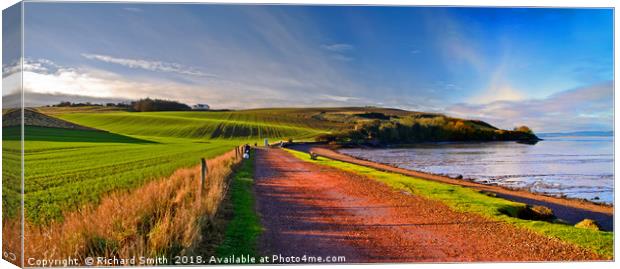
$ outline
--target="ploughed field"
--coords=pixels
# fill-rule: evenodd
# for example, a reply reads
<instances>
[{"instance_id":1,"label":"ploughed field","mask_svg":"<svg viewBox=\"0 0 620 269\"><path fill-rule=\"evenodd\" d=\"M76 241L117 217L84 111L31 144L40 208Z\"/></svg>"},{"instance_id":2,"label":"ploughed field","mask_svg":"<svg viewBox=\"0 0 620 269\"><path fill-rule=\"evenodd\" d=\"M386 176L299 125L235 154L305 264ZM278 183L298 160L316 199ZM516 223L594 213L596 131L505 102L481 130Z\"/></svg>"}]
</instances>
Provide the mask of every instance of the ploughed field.
<instances>
[{"instance_id":1,"label":"ploughed field","mask_svg":"<svg viewBox=\"0 0 620 269\"><path fill-rule=\"evenodd\" d=\"M290 138L297 139L307 139L335 128L337 125L313 119L302 113L294 113L293 109L258 110L219 112L127 112L119 111L90 113L89 109L66 111L45 108L44 113L80 125L104 131L80 130L30 126L25 127L25 217L32 223L46 223L53 220L62 220L64 212L76 210L86 203L98 203L103 195L112 191L136 188L151 180L168 176L179 168L194 166L199 163L200 158L211 158L222 154L243 143L261 143L264 138L274 141ZM4 127L3 172L9 184L5 184L5 196L19 197L19 127ZM5 210L6 215L15 215L19 207L17 199L6 199Z\"/></svg>"},{"instance_id":2,"label":"ploughed field","mask_svg":"<svg viewBox=\"0 0 620 269\"><path fill-rule=\"evenodd\" d=\"M328 122L317 120L304 114L294 113L290 110L264 109L266 110L257 110L226 112L143 112L139 113L131 112L101 113L89 113L62 114L57 117L86 126L95 126L99 129L129 135L167 137L198 139L248 139L271 138L311 138L337 126Z\"/></svg>"}]
</instances>

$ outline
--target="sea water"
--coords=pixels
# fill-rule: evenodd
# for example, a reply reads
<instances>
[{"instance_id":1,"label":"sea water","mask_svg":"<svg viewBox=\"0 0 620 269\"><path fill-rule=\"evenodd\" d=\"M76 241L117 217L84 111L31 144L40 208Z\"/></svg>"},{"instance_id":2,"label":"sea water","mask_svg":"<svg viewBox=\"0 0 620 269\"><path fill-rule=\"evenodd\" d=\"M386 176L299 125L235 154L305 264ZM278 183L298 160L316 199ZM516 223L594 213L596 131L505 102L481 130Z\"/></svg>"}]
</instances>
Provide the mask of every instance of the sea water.
<instances>
[{"instance_id":1,"label":"sea water","mask_svg":"<svg viewBox=\"0 0 620 269\"><path fill-rule=\"evenodd\" d=\"M534 145L522 144L514 142L456 143L425 143L402 148L368 149L357 148L340 150L342 153L407 169L468 179L485 184L494 184L514 188L526 189L533 192L551 195L585 199L597 202L613 204L614 173L613 136L550 136Z\"/></svg>"}]
</instances>

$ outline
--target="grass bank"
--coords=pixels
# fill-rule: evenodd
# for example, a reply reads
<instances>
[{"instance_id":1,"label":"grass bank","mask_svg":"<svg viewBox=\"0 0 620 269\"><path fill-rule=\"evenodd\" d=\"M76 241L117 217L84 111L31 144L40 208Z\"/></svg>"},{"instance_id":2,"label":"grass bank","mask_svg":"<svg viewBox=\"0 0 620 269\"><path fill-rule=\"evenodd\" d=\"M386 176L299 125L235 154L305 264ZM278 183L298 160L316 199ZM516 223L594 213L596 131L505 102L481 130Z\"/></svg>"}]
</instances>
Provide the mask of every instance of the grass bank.
<instances>
[{"instance_id":1,"label":"grass bank","mask_svg":"<svg viewBox=\"0 0 620 269\"><path fill-rule=\"evenodd\" d=\"M431 199L440 201L457 211L479 214L488 218L507 222L516 226L532 230L537 233L571 243L592 251L608 259L613 259L613 232L597 231L579 228L566 224L524 220L508 216L506 212L513 216L526 205L523 204L489 196L469 188L426 180L389 172L385 172L362 166L320 157L316 160L311 160L307 153L286 149L296 157L302 160L333 167L365 176L383 183L395 189L402 190Z\"/></svg>"},{"instance_id":2,"label":"grass bank","mask_svg":"<svg viewBox=\"0 0 620 269\"><path fill-rule=\"evenodd\" d=\"M216 252L218 256L223 257L233 255L244 255L257 256L257 240L262 231L260 220L255 211L255 199L253 191L254 175L254 154L251 154L250 159L243 162L240 168L233 178L230 191L233 215L227 226L223 243L217 248Z\"/></svg>"}]
</instances>

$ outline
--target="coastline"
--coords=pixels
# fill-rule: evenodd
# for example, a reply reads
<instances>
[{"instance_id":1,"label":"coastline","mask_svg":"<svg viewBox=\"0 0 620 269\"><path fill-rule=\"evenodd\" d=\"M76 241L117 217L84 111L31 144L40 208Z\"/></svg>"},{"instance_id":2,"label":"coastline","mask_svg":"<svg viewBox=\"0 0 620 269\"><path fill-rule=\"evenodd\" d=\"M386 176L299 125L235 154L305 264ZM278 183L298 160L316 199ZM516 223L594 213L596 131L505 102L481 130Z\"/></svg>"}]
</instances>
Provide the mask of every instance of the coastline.
<instances>
[{"instance_id":1,"label":"coastline","mask_svg":"<svg viewBox=\"0 0 620 269\"><path fill-rule=\"evenodd\" d=\"M323 144L311 143L301 144L290 144L287 147L308 153L311 151L321 156L341 161L373 168L384 171L397 173L418 178L450 184L463 186L486 192L493 193L498 197L513 201L534 205L541 205L549 207L553 210L557 217L571 224L574 224L586 218L593 219L597 221L603 230L613 231L613 220L614 208L612 205L600 204L584 200L551 196L535 193L525 190L517 190L495 185L487 185L476 182L456 179L445 176L416 171L379 163L358 158L338 152L333 147Z\"/></svg>"}]
</instances>

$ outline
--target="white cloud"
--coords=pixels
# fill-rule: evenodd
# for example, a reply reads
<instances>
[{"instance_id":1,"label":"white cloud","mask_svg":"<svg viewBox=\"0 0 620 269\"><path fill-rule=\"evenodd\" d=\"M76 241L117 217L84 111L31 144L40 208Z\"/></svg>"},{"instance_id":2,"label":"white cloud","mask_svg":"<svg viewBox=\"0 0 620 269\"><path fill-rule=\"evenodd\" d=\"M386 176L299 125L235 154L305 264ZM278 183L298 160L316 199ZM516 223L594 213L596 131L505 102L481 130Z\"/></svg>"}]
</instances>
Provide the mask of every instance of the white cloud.
<instances>
[{"instance_id":1,"label":"white cloud","mask_svg":"<svg viewBox=\"0 0 620 269\"><path fill-rule=\"evenodd\" d=\"M15 61L7 64L3 64L2 68L2 72L3 78L7 77L13 74L17 73L21 71L21 57L20 60Z\"/></svg>"},{"instance_id":2,"label":"white cloud","mask_svg":"<svg viewBox=\"0 0 620 269\"><path fill-rule=\"evenodd\" d=\"M321 45L321 48L329 51L336 52L343 52L350 51L354 49L354 46L349 44L341 43L338 43L334 44L325 44Z\"/></svg>"},{"instance_id":3,"label":"white cloud","mask_svg":"<svg viewBox=\"0 0 620 269\"><path fill-rule=\"evenodd\" d=\"M81 55L88 59L101 61L103 62L116 64L124 66L135 69L142 69L152 71L175 73L192 76L205 77L212 77L216 75L203 72L197 68L185 66L177 63L171 63L159 61L153 61L138 59L119 58L106 55L94 54L87 54L85 53Z\"/></svg>"},{"instance_id":4,"label":"white cloud","mask_svg":"<svg viewBox=\"0 0 620 269\"><path fill-rule=\"evenodd\" d=\"M512 101L523 100L525 97L521 92L515 89L509 84L505 82L492 82L490 86L484 92L469 99L470 103L483 104L499 101Z\"/></svg>"},{"instance_id":5,"label":"white cloud","mask_svg":"<svg viewBox=\"0 0 620 269\"><path fill-rule=\"evenodd\" d=\"M528 99L513 101L497 101L486 104L470 104L463 103L450 106L446 109L447 113L456 116L468 118L477 118L488 122L501 128L511 128L518 125L527 125L539 132L573 131L596 130L609 130L613 128L613 81L560 92L543 99Z\"/></svg>"},{"instance_id":6,"label":"white cloud","mask_svg":"<svg viewBox=\"0 0 620 269\"><path fill-rule=\"evenodd\" d=\"M58 65L51 61L44 59L25 59L23 67L23 87L26 99L25 103L29 106L37 106L51 104L42 98L34 98L34 96L55 96L53 103L63 96L69 101L75 100L76 97L85 97L105 100L132 99L151 97L173 99L191 103L203 101L205 96L196 93L199 89L188 85L162 80L141 81L128 79L117 74L95 69L71 68ZM15 73L3 78L3 83L19 79L20 73ZM4 91L3 96L15 95L15 91ZM20 84L14 85L18 92ZM32 101L28 96L33 96Z\"/></svg>"},{"instance_id":7,"label":"white cloud","mask_svg":"<svg viewBox=\"0 0 620 269\"><path fill-rule=\"evenodd\" d=\"M122 9L130 12L135 12L140 13L138 12L143 12L143 10L139 8L133 7L126 7Z\"/></svg>"},{"instance_id":8,"label":"white cloud","mask_svg":"<svg viewBox=\"0 0 620 269\"><path fill-rule=\"evenodd\" d=\"M71 68L57 65L49 60L25 60L23 76L26 95L26 106L37 106L53 104L63 101L83 102L87 101L100 103L109 101L116 102L120 100L133 100L146 97L176 100L189 104L206 103L215 108L248 108L298 106L328 106L361 105L367 104L360 98L332 95L324 95L311 91L283 91L272 88L268 84L275 84L285 87L298 87L307 85L292 78L281 78L277 80L262 81L252 84L237 80L215 79L198 84L177 82L163 79L152 78L144 79L133 79L114 73L97 69L87 68ZM18 100L14 93L4 92L3 96ZM9 77L15 77L19 80L19 72ZM9 82L6 78L2 82Z\"/></svg>"},{"instance_id":9,"label":"white cloud","mask_svg":"<svg viewBox=\"0 0 620 269\"><path fill-rule=\"evenodd\" d=\"M341 43L337 43L335 44L325 44L321 45L321 48L328 51L332 53L329 58L331 58L338 61L347 62L354 60L354 58L346 55L344 55L348 52L353 50L354 46L349 44Z\"/></svg>"},{"instance_id":10,"label":"white cloud","mask_svg":"<svg viewBox=\"0 0 620 269\"><path fill-rule=\"evenodd\" d=\"M361 99L357 97L344 96L340 96L325 94L323 94L319 96L319 97L327 99L333 101L342 102L346 102L357 101Z\"/></svg>"}]
</instances>

